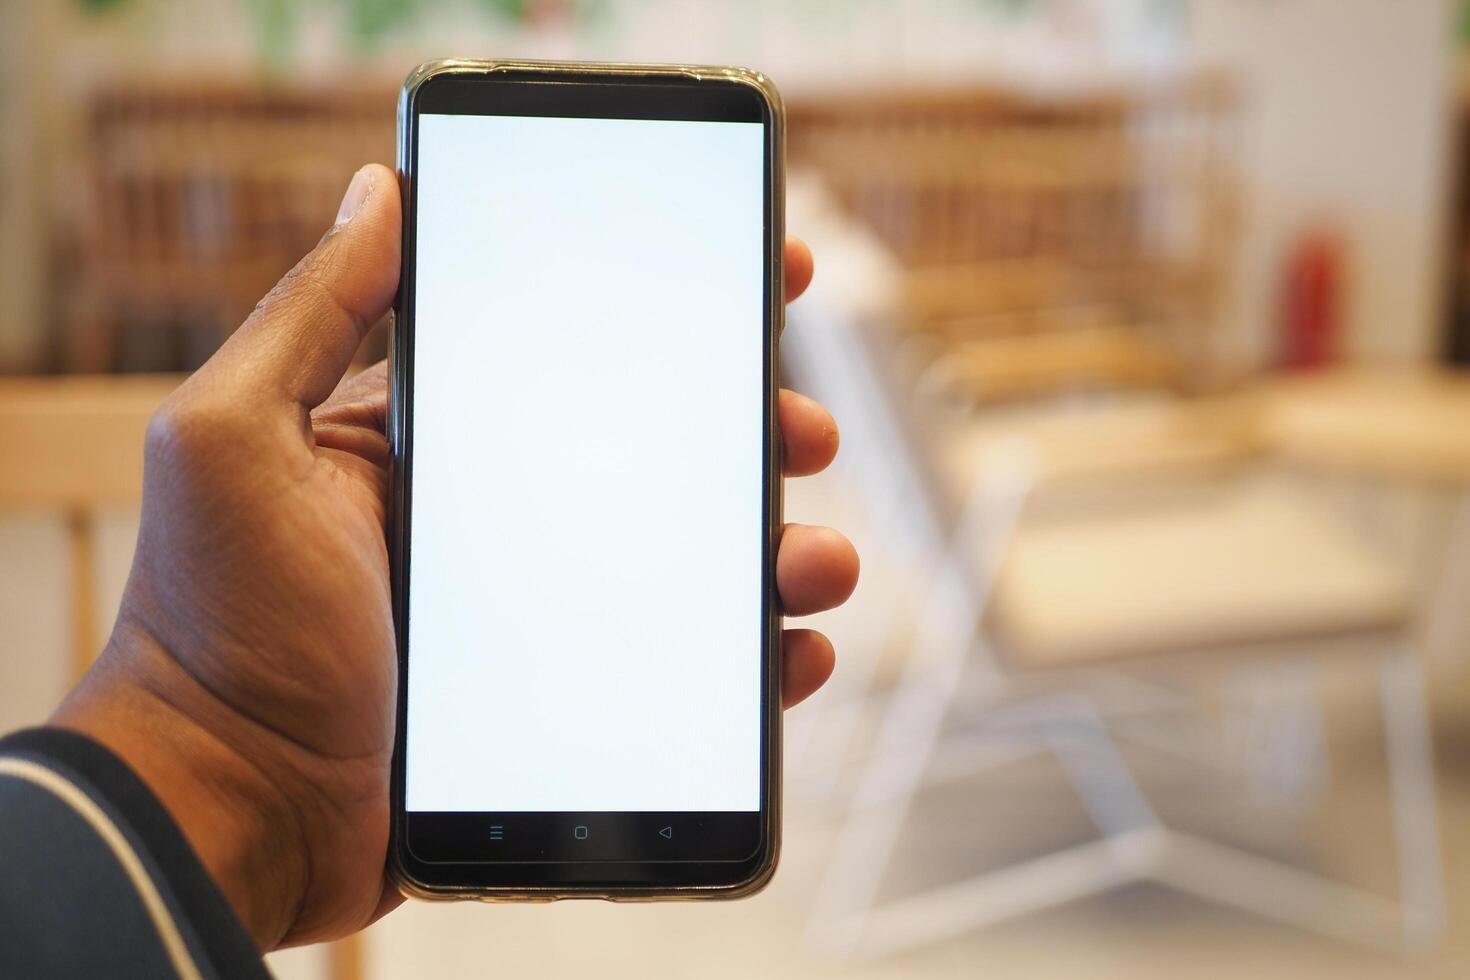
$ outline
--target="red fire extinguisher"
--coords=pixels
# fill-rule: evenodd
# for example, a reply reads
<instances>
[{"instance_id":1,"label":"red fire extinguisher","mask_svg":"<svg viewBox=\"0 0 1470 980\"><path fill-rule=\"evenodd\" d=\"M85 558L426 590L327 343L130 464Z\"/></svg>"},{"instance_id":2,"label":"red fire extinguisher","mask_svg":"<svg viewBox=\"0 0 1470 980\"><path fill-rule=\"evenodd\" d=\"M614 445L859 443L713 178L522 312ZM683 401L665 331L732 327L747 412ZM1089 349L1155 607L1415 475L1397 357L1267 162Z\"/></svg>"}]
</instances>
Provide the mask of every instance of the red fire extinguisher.
<instances>
[{"instance_id":1,"label":"red fire extinguisher","mask_svg":"<svg viewBox=\"0 0 1470 980\"><path fill-rule=\"evenodd\" d=\"M1342 328L1343 250L1339 237L1327 231L1314 231L1302 237L1290 253L1285 268L1280 327L1280 363L1289 370L1306 370L1327 364L1337 357Z\"/></svg>"}]
</instances>

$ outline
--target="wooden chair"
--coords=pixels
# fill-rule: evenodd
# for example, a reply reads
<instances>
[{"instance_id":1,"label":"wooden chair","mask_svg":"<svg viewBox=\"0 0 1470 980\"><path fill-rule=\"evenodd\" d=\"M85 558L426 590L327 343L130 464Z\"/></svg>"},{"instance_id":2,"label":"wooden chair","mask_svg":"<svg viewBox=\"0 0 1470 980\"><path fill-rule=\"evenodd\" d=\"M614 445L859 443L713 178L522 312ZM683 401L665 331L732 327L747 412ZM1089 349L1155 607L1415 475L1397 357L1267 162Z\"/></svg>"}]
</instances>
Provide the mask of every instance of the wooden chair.
<instances>
[{"instance_id":1,"label":"wooden chair","mask_svg":"<svg viewBox=\"0 0 1470 980\"><path fill-rule=\"evenodd\" d=\"M171 331L183 331L170 342L185 349L171 355L177 368L196 367L247 314L278 277L311 248L329 226L349 177L362 163L394 159L394 86L372 82L337 88L283 88L252 81L201 81L192 78L111 84L94 92L87 118L89 219L80 230L83 261L78 294L70 312L65 365L72 371L103 371L117 366L122 337L130 330L155 339Z\"/></svg>"},{"instance_id":2,"label":"wooden chair","mask_svg":"<svg viewBox=\"0 0 1470 980\"><path fill-rule=\"evenodd\" d=\"M942 385L969 402L991 402L1078 388L1148 387L1196 382L1214 372L1213 353L1234 235L1233 198L1226 155L1234 96L1218 78L1200 78L1155 89L1133 89L1071 97L1045 98L995 89L860 95L792 102L790 121L791 164L817 174L844 208L882 241L903 269L899 324L929 338Z\"/></svg>"}]
</instances>

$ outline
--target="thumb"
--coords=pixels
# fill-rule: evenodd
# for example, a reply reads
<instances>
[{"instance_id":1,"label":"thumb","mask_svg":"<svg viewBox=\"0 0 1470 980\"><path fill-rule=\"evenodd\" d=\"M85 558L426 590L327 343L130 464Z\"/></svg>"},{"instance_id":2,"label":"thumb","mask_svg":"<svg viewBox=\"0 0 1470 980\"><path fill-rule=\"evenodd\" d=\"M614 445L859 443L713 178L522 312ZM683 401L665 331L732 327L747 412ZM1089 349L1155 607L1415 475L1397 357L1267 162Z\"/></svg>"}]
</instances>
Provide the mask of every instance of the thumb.
<instances>
[{"instance_id":1,"label":"thumb","mask_svg":"<svg viewBox=\"0 0 1470 980\"><path fill-rule=\"evenodd\" d=\"M346 190L336 222L319 243L267 294L247 320L201 371L215 374L215 379L243 385L255 395L283 398L311 409L326 399L343 376L366 331L389 309L398 285L401 242L401 204L395 172L375 163L359 169Z\"/></svg>"}]
</instances>

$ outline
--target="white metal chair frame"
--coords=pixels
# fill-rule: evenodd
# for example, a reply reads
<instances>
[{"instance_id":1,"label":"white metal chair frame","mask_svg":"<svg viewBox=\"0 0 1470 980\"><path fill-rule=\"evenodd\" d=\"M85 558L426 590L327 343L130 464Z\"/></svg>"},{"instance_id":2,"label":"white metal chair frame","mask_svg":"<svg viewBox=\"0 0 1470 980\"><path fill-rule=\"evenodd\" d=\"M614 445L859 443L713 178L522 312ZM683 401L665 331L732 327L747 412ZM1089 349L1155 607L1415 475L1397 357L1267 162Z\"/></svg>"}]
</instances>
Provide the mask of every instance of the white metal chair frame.
<instances>
[{"instance_id":1,"label":"white metal chair frame","mask_svg":"<svg viewBox=\"0 0 1470 980\"><path fill-rule=\"evenodd\" d=\"M860 324L829 308L826 322L790 331L784 347L794 366L819 365L808 385L848 424L843 463L863 490L874 526L887 530L893 550L906 567L922 569L927 586L905 668L884 704L873 750L865 760L810 920L811 940L846 955L882 955L1139 881L1150 881L1329 936L1392 949L1422 949L1437 940L1445 921L1430 735L1418 662L1406 646L1394 645L1381 658L1379 672L1400 883L1398 902L1254 854L1163 826L1118 750L1108 719L1093 696L1066 691L1008 707L995 707L959 734L944 730L961 676L977 674L996 706L1013 693L1013 684L979 628L1002 553L1030 489L1024 447L1005 448L978 462L976 478L951 534L933 504L925 461L917 457ZM907 815L925 784L975 775L1004 761L1039 751L1054 752L1098 831L1096 840L882 905L876 893ZM864 693L872 678L857 677L846 688ZM857 711L848 710L845 725L856 726Z\"/></svg>"}]
</instances>

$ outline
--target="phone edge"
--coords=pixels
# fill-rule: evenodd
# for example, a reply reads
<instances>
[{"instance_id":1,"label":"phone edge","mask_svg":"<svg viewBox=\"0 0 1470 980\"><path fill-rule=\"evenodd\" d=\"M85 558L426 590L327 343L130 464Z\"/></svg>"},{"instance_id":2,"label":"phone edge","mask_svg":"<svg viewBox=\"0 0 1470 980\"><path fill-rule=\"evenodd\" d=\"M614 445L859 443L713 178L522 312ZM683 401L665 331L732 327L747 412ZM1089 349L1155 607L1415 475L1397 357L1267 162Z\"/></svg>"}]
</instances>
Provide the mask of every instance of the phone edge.
<instances>
[{"instance_id":1,"label":"phone edge","mask_svg":"<svg viewBox=\"0 0 1470 980\"><path fill-rule=\"evenodd\" d=\"M784 520L784 482L781 472L778 408L780 382L779 347L785 324L785 108L780 93L768 75L745 67L501 59L485 60L449 58L422 62L406 76L397 104L396 169L402 197L402 242L408 242L415 208L408 206L411 187L412 102L416 93L429 79L450 73L481 73L498 70L577 74L598 73L658 78L673 75L731 82L749 87L764 101L771 121L769 166L771 212L768 317L770 323L767 406L769 431L767 469L773 476L767 489L770 512L767 580L774 590L776 552ZM500 888L491 886L442 886L421 881L404 865L399 824L404 792L400 757L406 709L406 687L398 684L391 782L387 878L405 896L431 901L540 902L577 898L627 902L739 899L758 893L771 882L780 860L783 802L783 712L780 701L782 627L778 601L774 598L767 624L769 657L766 698L770 717L765 720L768 743L766 782L766 853L747 879L729 884L709 885ZM394 621L397 631L401 593L398 576L403 552L402 468L399 464L406 434L400 408L406 395L407 374L400 323L405 299L406 273L414 255L405 247L394 311L395 327L389 347L387 433L390 449L390 510L389 547ZM400 676L407 650L398 643Z\"/></svg>"}]
</instances>

